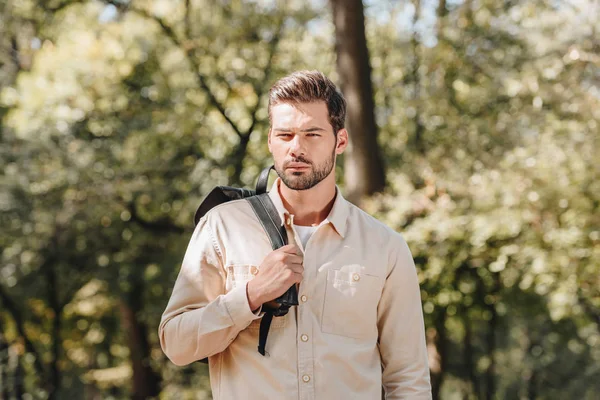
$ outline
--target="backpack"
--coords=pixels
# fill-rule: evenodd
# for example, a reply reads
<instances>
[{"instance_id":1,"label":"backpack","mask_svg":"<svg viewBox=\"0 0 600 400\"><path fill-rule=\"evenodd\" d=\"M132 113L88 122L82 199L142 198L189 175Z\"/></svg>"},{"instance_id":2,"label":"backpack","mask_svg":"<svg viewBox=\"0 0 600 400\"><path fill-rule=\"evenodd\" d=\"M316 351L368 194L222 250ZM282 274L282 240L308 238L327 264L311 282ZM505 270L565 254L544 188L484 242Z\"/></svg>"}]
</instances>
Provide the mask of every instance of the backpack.
<instances>
[{"instance_id":1,"label":"backpack","mask_svg":"<svg viewBox=\"0 0 600 400\"><path fill-rule=\"evenodd\" d=\"M287 232L275 207L266 190L270 171L274 169L273 165L262 170L259 176L255 190L225 186L217 186L207 195L198 208L194 216L194 226L196 226L201 218L215 206L234 200L244 199L248 201L270 240L273 251L287 244ZM297 288L294 284L288 291L272 302L263 304L264 314L260 323L258 351L264 357L267 337L272 318L286 315L290 307L298 304ZM207 358L199 360L204 363L208 362Z\"/></svg>"}]
</instances>

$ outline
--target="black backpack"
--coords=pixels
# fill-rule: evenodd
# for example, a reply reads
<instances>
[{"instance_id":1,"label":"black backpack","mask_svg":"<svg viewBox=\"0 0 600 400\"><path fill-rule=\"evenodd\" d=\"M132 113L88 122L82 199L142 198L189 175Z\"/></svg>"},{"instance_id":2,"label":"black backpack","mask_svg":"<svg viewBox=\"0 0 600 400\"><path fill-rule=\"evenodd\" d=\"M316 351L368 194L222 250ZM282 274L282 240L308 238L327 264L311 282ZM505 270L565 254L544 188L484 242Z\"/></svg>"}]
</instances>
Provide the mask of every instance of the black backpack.
<instances>
[{"instance_id":1,"label":"black backpack","mask_svg":"<svg viewBox=\"0 0 600 400\"><path fill-rule=\"evenodd\" d=\"M287 231L283 225L275 206L267 193L267 187L269 174L274 165L261 170L255 190L225 186L217 186L207 195L198 208L194 217L194 226L196 226L201 218L215 206L234 200L245 199L251 204L252 208L270 240L273 251L287 244ZM264 356L267 337L272 318L286 315L290 307L299 304L296 286L294 284L287 292L272 302L263 305L264 314L260 323L258 352ZM208 363L206 357L200 362Z\"/></svg>"}]
</instances>

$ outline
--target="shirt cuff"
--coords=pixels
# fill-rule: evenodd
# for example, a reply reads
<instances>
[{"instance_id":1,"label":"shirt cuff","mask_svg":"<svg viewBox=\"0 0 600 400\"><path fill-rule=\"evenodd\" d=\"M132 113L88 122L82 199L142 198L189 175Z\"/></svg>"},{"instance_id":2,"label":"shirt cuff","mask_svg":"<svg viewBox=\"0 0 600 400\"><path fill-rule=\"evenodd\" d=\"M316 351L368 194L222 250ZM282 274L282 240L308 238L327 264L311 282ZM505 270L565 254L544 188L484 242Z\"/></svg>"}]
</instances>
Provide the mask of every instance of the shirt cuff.
<instances>
[{"instance_id":1,"label":"shirt cuff","mask_svg":"<svg viewBox=\"0 0 600 400\"><path fill-rule=\"evenodd\" d=\"M235 326L241 330L246 328L253 320L258 319L262 316L261 313L262 305L254 314L250 308L250 307L246 292L246 285L241 286L233 289L224 296L224 304Z\"/></svg>"}]
</instances>

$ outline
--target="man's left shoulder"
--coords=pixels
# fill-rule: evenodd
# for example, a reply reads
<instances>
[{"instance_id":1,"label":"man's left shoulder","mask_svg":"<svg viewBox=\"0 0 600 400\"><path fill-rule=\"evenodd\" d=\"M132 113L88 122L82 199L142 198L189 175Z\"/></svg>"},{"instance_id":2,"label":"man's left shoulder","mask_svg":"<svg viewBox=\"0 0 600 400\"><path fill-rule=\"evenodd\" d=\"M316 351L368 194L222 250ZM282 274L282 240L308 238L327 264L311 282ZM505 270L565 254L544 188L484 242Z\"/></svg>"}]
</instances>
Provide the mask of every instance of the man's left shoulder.
<instances>
[{"instance_id":1,"label":"man's left shoulder","mask_svg":"<svg viewBox=\"0 0 600 400\"><path fill-rule=\"evenodd\" d=\"M362 229L368 230L373 236L372 237L378 240L384 240L387 242L406 245L406 242L401 233L395 230L385 223L369 213L350 203L350 214L354 220L357 220L360 227Z\"/></svg>"}]
</instances>

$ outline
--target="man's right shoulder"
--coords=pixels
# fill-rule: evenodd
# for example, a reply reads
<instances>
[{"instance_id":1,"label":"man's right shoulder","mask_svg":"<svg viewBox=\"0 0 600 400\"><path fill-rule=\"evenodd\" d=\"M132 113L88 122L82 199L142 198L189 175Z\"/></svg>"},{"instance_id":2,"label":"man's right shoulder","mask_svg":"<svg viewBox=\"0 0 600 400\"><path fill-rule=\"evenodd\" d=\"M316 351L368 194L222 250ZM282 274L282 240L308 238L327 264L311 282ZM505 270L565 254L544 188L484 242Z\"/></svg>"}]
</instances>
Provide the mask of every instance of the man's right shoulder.
<instances>
[{"instance_id":1,"label":"man's right shoulder","mask_svg":"<svg viewBox=\"0 0 600 400\"><path fill-rule=\"evenodd\" d=\"M216 206L211 209L202 217L200 221L204 221L210 226L217 226L223 223L243 223L254 218L255 217L249 202L245 199L238 199L225 202Z\"/></svg>"},{"instance_id":2,"label":"man's right shoulder","mask_svg":"<svg viewBox=\"0 0 600 400\"><path fill-rule=\"evenodd\" d=\"M231 265L241 263L259 265L266 255L271 247L268 238L265 233L249 202L244 199L232 200L214 207L202 217L196 228L196 233L207 232L204 238L210 238L213 242L213 246L220 254L223 265Z\"/></svg>"}]
</instances>

